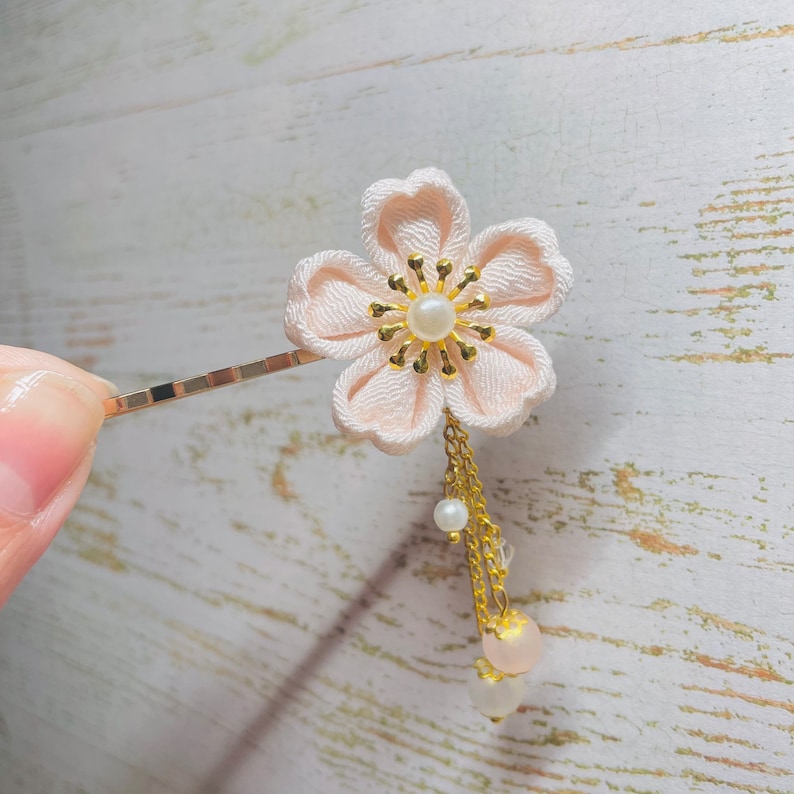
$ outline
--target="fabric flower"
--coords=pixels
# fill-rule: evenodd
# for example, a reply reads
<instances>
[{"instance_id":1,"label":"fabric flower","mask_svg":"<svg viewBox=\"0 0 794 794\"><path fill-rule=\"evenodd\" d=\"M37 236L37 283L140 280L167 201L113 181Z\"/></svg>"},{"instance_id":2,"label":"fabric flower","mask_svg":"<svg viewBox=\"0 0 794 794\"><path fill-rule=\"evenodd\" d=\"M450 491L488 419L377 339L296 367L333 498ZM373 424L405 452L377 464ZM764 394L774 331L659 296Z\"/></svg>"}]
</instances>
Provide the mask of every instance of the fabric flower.
<instances>
[{"instance_id":1,"label":"fabric flower","mask_svg":"<svg viewBox=\"0 0 794 794\"><path fill-rule=\"evenodd\" d=\"M573 284L570 265L560 253L554 231L541 221L527 217L490 226L471 240L468 207L446 173L434 168L415 170L406 180L387 179L374 183L363 195L362 237L370 262L346 251L324 251L300 261L290 281L285 321L286 336L296 345L323 357L355 361L340 375L332 395L333 420L342 432L368 439L387 454L406 454L433 430L446 406L463 423L496 436L508 435L524 424L532 408L550 397L556 385L550 358L541 344L522 328L544 320L556 312Z\"/></svg>"}]
</instances>

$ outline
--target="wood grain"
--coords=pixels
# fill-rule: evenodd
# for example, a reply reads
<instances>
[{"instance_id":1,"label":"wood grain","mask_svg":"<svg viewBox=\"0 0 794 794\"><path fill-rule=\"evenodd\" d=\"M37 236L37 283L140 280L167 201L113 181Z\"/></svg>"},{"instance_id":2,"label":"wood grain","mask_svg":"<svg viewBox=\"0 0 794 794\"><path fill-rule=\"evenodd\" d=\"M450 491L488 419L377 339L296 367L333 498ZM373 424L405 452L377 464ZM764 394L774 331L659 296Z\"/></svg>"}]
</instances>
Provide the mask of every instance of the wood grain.
<instances>
[{"instance_id":1,"label":"wood grain","mask_svg":"<svg viewBox=\"0 0 794 794\"><path fill-rule=\"evenodd\" d=\"M554 226L577 275L575 294L554 320L536 331L554 358L559 391L520 432L507 439L473 438L493 514L518 550L508 584L516 602L539 620L548 642L520 713L497 727L481 720L469 705L463 683L477 646L461 550L440 543L430 520L445 466L440 436L399 460L339 436L330 421L329 393L341 365L329 362L107 424L89 487L57 540L0 616L0 777L3 794L43 792L539 792L553 794L794 791L793 394L794 129L791 93L794 23L789 2L579 4L367 2L87 2L8 0L0 9L0 335L5 343L37 346L94 369L126 390L282 351L285 283L299 258L328 247L360 251L358 199L370 182L432 163L447 169L469 200L474 230L509 217L536 215Z\"/></svg>"}]
</instances>

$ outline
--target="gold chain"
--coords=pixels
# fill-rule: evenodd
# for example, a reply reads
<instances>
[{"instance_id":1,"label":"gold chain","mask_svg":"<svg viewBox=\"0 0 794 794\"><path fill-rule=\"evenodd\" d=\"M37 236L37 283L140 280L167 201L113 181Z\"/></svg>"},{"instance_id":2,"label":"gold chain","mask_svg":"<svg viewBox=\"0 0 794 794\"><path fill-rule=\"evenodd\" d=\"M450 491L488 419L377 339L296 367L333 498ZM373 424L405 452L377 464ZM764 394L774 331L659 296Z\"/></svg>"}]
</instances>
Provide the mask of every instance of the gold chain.
<instances>
[{"instance_id":1,"label":"gold chain","mask_svg":"<svg viewBox=\"0 0 794 794\"><path fill-rule=\"evenodd\" d=\"M498 613L503 616L509 608L509 599L503 583L507 572L497 557L502 546L500 528L492 522L487 512L483 486L478 476L478 468L473 459L473 451L468 441L469 435L450 411L445 408L446 420L444 431L445 449L448 461L445 477L445 495L449 498L457 498L464 502L469 512L469 522L465 529L465 542L478 630L482 634L491 615L488 598L488 591Z\"/></svg>"}]
</instances>

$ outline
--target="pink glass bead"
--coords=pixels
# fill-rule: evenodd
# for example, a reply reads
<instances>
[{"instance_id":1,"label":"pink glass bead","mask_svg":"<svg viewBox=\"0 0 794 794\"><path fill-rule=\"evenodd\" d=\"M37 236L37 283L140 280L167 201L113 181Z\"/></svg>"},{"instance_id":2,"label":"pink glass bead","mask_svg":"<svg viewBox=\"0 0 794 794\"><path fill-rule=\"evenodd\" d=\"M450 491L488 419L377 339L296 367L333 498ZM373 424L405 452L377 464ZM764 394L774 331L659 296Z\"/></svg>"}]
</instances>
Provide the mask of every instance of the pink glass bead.
<instances>
[{"instance_id":1,"label":"pink glass bead","mask_svg":"<svg viewBox=\"0 0 794 794\"><path fill-rule=\"evenodd\" d=\"M485 631L482 636L484 654L493 667L511 675L527 673L537 662L541 656L543 642L540 630L536 623L522 612L510 608L505 616L493 619L494 631Z\"/></svg>"}]
</instances>

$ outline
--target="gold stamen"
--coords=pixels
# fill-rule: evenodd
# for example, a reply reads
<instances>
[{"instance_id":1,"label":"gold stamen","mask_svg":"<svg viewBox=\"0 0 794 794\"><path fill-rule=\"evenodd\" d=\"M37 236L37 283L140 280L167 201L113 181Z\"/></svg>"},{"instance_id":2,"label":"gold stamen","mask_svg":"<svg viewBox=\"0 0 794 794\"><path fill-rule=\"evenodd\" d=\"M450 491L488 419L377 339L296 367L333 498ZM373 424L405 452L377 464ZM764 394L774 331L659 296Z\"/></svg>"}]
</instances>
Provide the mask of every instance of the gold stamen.
<instances>
[{"instance_id":1,"label":"gold stamen","mask_svg":"<svg viewBox=\"0 0 794 794\"><path fill-rule=\"evenodd\" d=\"M442 377L448 380L451 380L455 378L457 374L457 369L451 362L449 358L445 343L442 339L437 342L439 350L443 362L442 371Z\"/></svg>"},{"instance_id":2,"label":"gold stamen","mask_svg":"<svg viewBox=\"0 0 794 794\"><path fill-rule=\"evenodd\" d=\"M409 289L403 276L397 274L393 274L388 279L389 287L393 290L403 292L411 300L415 300L417 296L414 292Z\"/></svg>"},{"instance_id":3,"label":"gold stamen","mask_svg":"<svg viewBox=\"0 0 794 794\"><path fill-rule=\"evenodd\" d=\"M402 311L407 312L408 307L400 304L372 302L368 308L368 312L371 317L378 318L382 317L386 312L393 311Z\"/></svg>"},{"instance_id":4,"label":"gold stamen","mask_svg":"<svg viewBox=\"0 0 794 794\"><path fill-rule=\"evenodd\" d=\"M444 258L439 260L436 265L439 276L438 282L435 291L442 294L447 276L452 272L453 266L452 262L448 259Z\"/></svg>"},{"instance_id":5,"label":"gold stamen","mask_svg":"<svg viewBox=\"0 0 794 794\"><path fill-rule=\"evenodd\" d=\"M423 270L424 259L419 253L411 253L407 260L408 267L415 272L422 292L425 293L429 292L429 288L426 282Z\"/></svg>"},{"instance_id":6,"label":"gold stamen","mask_svg":"<svg viewBox=\"0 0 794 794\"><path fill-rule=\"evenodd\" d=\"M479 334L483 341L490 342L495 338L496 332L493 326L484 326L465 320L457 319L455 324L467 327Z\"/></svg>"},{"instance_id":7,"label":"gold stamen","mask_svg":"<svg viewBox=\"0 0 794 794\"><path fill-rule=\"evenodd\" d=\"M490 297L484 293L479 293L466 303L456 305L455 308L456 312L460 312L469 309L477 309L484 310L490 307Z\"/></svg>"},{"instance_id":8,"label":"gold stamen","mask_svg":"<svg viewBox=\"0 0 794 794\"><path fill-rule=\"evenodd\" d=\"M455 343L460 348L461 356L465 361L471 361L475 359L477 355L477 349L473 346L465 342L459 335L451 331L450 336Z\"/></svg>"},{"instance_id":9,"label":"gold stamen","mask_svg":"<svg viewBox=\"0 0 794 794\"><path fill-rule=\"evenodd\" d=\"M377 332L378 338L382 341L390 341L394 336L397 331L407 327L407 321L403 321L392 325L385 325L380 327Z\"/></svg>"},{"instance_id":10,"label":"gold stamen","mask_svg":"<svg viewBox=\"0 0 794 794\"><path fill-rule=\"evenodd\" d=\"M428 371L429 367L427 359L428 350L430 346L430 342L424 342L422 350L418 358L413 362L413 367L416 372L420 374L424 374Z\"/></svg>"},{"instance_id":11,"label":"gold stamen","mask_svg":"<svg viewBox=\"0 0 794 794\"><path fill-rule=\"evenodd\" d=\"M401 369L405 364L405 354L412 343L416 340L416 336L414 334L410 334L403 343L397 352L389 358L389 364L394 369Z\"/></svg>"},{"instance_id":12,"label":"gold stamen","mask_svg":"<svg viewBox=\"0 0 794 794\"><path fill-rule=\"evenodd\" d=\"M469 284L480 279L481 275L480 270L474 266L467 266L464 271L464 278L447 295L448 299L452 300Z\"/></svg>"}]
</instances>

